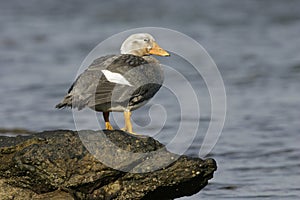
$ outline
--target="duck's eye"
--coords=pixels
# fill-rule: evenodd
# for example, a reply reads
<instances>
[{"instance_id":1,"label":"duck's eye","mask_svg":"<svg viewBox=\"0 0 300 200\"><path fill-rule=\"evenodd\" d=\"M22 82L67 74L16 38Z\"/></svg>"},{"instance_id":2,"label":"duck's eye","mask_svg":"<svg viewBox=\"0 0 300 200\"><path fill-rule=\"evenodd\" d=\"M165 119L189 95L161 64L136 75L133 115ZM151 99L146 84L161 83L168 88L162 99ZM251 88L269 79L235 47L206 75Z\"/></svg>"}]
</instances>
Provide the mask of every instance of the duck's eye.
<instances>
[{"instance_id":1,"label":"duck's eye","mask_svg":"<svg viewBox=\"0 0 300 200\"><path fill-rule=\"evenodd\" d=\"M150 40L147 38L144 39L145 42L149 42Z\"/></svg>"}]
</instances>

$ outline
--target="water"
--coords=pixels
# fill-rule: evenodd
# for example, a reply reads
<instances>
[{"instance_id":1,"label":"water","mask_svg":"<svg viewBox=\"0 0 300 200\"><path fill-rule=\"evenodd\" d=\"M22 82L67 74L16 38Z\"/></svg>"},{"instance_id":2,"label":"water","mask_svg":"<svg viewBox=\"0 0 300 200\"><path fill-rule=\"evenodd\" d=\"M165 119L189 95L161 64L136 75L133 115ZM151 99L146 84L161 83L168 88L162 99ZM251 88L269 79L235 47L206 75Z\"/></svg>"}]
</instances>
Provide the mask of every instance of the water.
<instances>
[{"instance_id":1,"label":"water","mask_svg":"<svg viewBox=\"0 0 300 200\"><path fill-rule=\"evenodd\" d=\"M226 123L222 134L217 144L209 156L215 158L218 164L218 170L208 186L196 195L183 199L299 199L300 195L300 150L299 146L300 136L299 120L300 116L300 59L299 55L300 47L300 2L296 0L283 1L277 0L252 0L236 1L232 0L216 1L173 1L169 0L144 2L136 1L111 1L103 3L96 1L83 2L78 0L66 1L40 1L36 0L18 1L8 1L0 0L0 104L0 127L11 128L19 127L37 131L48 129L75 129L72 114L69 110L57 111L53 107L62 97L76 76L77 70L83 60L93 47L111 35L132 28L148 26L160 26L180 31L194 38L206 48L217 64L222 74L226 87L228 102ZM176 111L176 101L169 101L168 94L160 93L157 97L163 105L168 105ZM134 118L141 126L150 122L145 115L145 110L134 112ZM199 136L185 154L196 156L202 143ZM166 123L166 133L171 133L177 126L178 118L174 117ZM204 117L201 123L203 130L207 127L210 111L204 108L202 112ZM168 141L168 134L159 137L162 142ZM202 85L201 89L205 100L208 93ZM151 114L155 116L155 109Z\"/></svg>"}]
</instances>

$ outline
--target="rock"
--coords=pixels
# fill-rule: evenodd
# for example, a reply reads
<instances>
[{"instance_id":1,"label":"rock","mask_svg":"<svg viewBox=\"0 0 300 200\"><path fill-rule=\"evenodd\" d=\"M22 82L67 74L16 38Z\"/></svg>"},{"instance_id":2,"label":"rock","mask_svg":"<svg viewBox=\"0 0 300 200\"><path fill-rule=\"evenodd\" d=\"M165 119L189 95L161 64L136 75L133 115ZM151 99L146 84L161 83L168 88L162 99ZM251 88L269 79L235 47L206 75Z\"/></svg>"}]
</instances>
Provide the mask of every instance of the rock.
<instances>
[{"instance_id":1,"label":"rock","mask_svg":"<svg viewBox=\"0 0 300 200\"><path fill-rule=\"evenodd\" d=\"M119 200L132 199L171 199L196 193L207 185L209 179L211 179L216 168L216 162L212 159L203 159L181 156L168 152L162 144L150 137L130 135L122 131L83 131L75 132L67 130L47 131L26 136L8 137L0 136L0 194L1 200L12 199L54 199L115 199Z\"/></svg>"}]
</instances>

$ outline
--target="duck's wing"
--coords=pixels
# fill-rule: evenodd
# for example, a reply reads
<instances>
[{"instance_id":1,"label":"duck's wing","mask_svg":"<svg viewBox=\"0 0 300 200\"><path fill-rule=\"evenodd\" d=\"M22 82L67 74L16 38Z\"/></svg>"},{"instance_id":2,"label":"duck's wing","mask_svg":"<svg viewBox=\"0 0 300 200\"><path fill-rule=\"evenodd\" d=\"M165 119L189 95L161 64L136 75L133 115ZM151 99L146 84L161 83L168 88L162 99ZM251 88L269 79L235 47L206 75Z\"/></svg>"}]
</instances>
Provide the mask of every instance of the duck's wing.
<instances>
[{"instance_id":1,"label":"duck's wing","mask_svg":"<svg viewBox=\"0 0 300 200\"><path fill-rule=\"evenodd\" d=\"M150 65L146 60L141 57L129 54L122 54L111 63L106 69L103 76L100 78L102 79L97 87L93 102L90 102L89 107L97 107L97 105L108 103L111 108L110 110L115 110L114 107L121 107L125 108L129 105L131 100L136 93L136 90L141 86L145 84L142 84L150 79L146 76L149 74L146 68L149 67L148 70L152 69Z\"/></svg>"},{"instance_id":2,"label":"duck's wing","mask_svg":"<svg viewBox=\"0 0 300 200\"><path fill-rule=\"evenodd\" d=\"M130 100L137 101L142 101L141 95L145 95L148 99L154 95L159 88L153 93L153 89L143 88L144 82L153 82L147 76L151 75L151 67L147 66L149 63L141 57L127 54L122 55L114 55L102 57L95 60L76 80L71 87L61 103L56 106L58 108L67 107L65 106L81 109L86 106L91 107L96 107L97 105L110 104L113 102L120 103L124 102L128 105ZM150 93L146 94L144 93L151 90L151 95L149 96ZM98 109L95 110L102 111Z\"/></svg>"}]
</instances>

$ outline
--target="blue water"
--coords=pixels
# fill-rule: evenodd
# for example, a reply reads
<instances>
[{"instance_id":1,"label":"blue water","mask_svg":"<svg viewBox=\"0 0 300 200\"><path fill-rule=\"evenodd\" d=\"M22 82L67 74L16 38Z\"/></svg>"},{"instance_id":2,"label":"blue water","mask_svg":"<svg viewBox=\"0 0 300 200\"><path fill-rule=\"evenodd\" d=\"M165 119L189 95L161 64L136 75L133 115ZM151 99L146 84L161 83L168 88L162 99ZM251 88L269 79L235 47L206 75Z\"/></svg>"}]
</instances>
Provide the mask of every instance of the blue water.
<instances>
[{"instance_id":1,"label":"blue water","mask_svg":"<svg viewBox=\"0 0 300 200\"><path fill-rule=\"evenodd\" d=\"M285 1L277 0L247 0L173 1L169 0L155 1L108 1L104 3L95 0L86 2L77 0L61 1L56 0L48 1L29 0L9 1L0 0L0 127L9 128L19 127L37 131L48 129L75 129L71 110L55 110L54 106L61 99L76 76L78 68L88 53L100 42L113 34L133 28L151 26L170 28L187 34L204 46L216 63L223 77L227 93L227 118L222 134L216 146L208 156L213 157L218 162L218 170L207 187L197 194L183 199L300 199L300 150L299 146L300 136L300 83L300 11L300 1L294 0ZM206 130L211 110L207 108L208 94L203 84L199 83L199 90L203 92L203 119L200 123L201 129ZM167 120L165 134L157 137L165 144L170 138L169 134L178 127L179 120L176 116ZM170 100L172 95L162 90L157 96L157 101L176 112L176 100ZM148 106L135 113L133 117L138 125L147 125L149 118L144 116ZM202 137L198 136L185 154L198 156ZM155 116L155 109L151 114ZM175 80L174 84L180 86Z\"/></svg>"}]
</instances>

